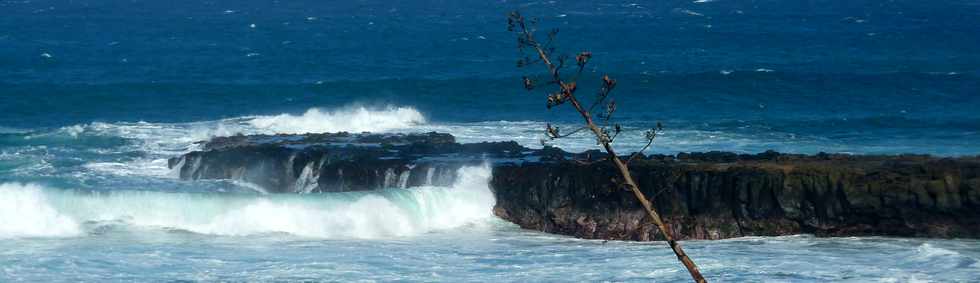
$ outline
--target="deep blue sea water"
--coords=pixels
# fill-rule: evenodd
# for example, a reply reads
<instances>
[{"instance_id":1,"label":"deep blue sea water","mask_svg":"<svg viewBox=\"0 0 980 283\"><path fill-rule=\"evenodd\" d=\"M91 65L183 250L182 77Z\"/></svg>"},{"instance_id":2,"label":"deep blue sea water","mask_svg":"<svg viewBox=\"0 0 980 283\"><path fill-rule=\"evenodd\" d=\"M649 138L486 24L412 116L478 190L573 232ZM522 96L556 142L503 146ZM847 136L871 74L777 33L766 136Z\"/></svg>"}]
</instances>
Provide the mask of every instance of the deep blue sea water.
<instances>
[{"instance_id":1,"label":"deep blue sea water","mask_svg":"<svg viewBox=\"0 0 980 283\"><path fill-rule=\"evenodd\" d=\"M388 281L682 281L686 276L662 244L585 241L521 230L492 217L486 167L461 169L462 182L450 187L428 187L355 194L268 196L238 182L179 182L166 167L166 159L197 148L196 141L239 133L292 133L350 131L399 132L437 131L453 133L463 142L511 140L539 148L545 122L567 125L578 122L567 107L546 112L544 94L524 92L520 78L543 70L516 68L516 39L506 31L506 13L515 8L540 19L541 29L559 28L558 47L571 54L586 49L595 55L582 83L587 90L605 73L617 78L618 119L628 129L617 146L626 151L642 144L642 130L661 122L667 127L652 149L659 153L721 150L751 153L772 150L799 153L836 152L863 154L919 153L946 156L980 155L980 1L752 1L730 0L662 1L304 1L0 0L0 281L265 281L269 280ZM721 281L976 281L980 272L980 241L873 238L823 239L797 236L686 243L710 279ZM574 151L594 148L594 140L582 135L555 144Z\"/></svg>"}]
</instances>

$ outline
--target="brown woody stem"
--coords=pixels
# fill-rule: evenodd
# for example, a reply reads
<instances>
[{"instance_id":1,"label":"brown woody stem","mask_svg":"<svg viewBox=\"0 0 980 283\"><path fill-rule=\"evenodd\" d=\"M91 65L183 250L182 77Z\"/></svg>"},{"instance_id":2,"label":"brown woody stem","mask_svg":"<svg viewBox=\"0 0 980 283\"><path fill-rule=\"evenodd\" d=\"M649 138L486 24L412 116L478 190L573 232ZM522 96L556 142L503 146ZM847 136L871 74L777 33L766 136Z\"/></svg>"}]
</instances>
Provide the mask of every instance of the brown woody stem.
<instances>
[{"instance_id":1,"label":"brown woody stem","mask_svg":"<svg viewBox=\"0 0 980 283\"><path fill-rule=\"evenodd\" d=\"M522 16L514 13L516 22L520 29L519 33L534 50L548 69L555 82L561 87L561 91L566 95L568 100L583 119L587 127L594 133L611 160L629 187L659 230L679 260L687 269L695 282L707 282L692 259L685 253L680 244L674 237L672 230L663 220L660 215L643 193L634 180L626 163L621 160L612 147L610 140L603 138L604 134L603 130L595 124L589 110L585 109L574 94L573 82L567 83L561 78L557 67L551 61L547 53L539 43L534 40L532 32L527 29Z\"/></svg>"}]
</instances>

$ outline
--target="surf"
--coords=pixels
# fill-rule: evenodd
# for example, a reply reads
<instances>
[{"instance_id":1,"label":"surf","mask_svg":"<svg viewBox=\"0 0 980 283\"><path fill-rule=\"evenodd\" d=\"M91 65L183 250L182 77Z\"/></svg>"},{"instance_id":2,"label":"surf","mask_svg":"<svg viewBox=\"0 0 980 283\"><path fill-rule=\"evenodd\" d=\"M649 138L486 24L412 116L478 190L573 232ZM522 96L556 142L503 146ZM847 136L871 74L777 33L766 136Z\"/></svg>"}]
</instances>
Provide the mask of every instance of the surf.
<instances>
[{"instance_id":1,"label":"surf","mask_svg":"<svg viewBox=\"0 0 980 283\"><path fill-rule=\"evenodd\" d=\"M404 129L426 123L426 117L416 109L411 107L398 107L390 106L379 109L368 108L361 106L354 106L331 110L326 110L318 108L311 108L301 115L283 114L272 116L258 116L247 122L255 128L272 132L278 134L291 134L337 132L382 132L399 129Z\"/></svg>"},{"instance_id":2,"label":"surf","mask_svg":"<svg viewBox=\"0 0 980 283\"><path fill-rule=\"evenodd\" d=\"M160 229L223 236L245 236L282 233L305 238L334 239L370 239L413 236L435 231L451 229L469 225L477 225L492 218L492 208L495 201L488 185L490 170L488 165L459 168L457 181L449 187L420 187L408 189L393 188L378 191L300 195L265 195L218 193L175 193L148 191L121 190L90 192L52 188L34 184L7 183L0 185L0 223L6 223L0 229L0 237L9 238L60 237L77 237L90 235L102 227L121 224L127 229Z\"/></svg>"}]
</instances>

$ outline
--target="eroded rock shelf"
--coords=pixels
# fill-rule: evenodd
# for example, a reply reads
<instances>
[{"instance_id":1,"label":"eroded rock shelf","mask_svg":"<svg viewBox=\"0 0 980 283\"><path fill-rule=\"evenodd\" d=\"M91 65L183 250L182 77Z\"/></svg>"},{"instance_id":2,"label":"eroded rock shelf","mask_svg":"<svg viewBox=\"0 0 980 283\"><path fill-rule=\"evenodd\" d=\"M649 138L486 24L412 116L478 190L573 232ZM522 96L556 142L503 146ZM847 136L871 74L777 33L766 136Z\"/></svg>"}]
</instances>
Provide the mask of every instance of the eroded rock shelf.
<instances>
[{"instance_id":1,"label":"eroded rock shelf","mask_svg":"<svg viewBox=\"0 0 980 283\"><path fill-rule=\"evenodd\" d=\"M771 152L749 155L717 152L648 156L630 165L637 181L681 239L720 239L745 236L767 236L806 233L826 236L884 235L888 236L980 238L980 157L944 158L921 156L788 155ZM553 148L529 149L512 142L458 144L451 135L437 133L415 134L336 134L325 134L222 137L204 143L201 149L170 160L170 168L178 168L181 179L232 179L250 182L276 193L334 192L452 184L458 167L488 163L494 168L490 184L496 198L495 215L529 229L593 239L656 240L659 235L630 191L616 185L618 176L609 163L590 159L602 155L597 152L573 154Z\"/></svg>"}]
</instances>

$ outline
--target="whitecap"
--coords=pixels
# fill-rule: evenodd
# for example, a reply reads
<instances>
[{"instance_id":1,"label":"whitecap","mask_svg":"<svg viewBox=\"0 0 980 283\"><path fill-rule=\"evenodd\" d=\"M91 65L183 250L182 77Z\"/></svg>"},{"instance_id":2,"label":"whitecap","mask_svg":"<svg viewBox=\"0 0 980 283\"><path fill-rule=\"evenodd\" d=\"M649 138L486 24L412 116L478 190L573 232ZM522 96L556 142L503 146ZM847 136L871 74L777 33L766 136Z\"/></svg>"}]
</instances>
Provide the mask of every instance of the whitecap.
<instances>
[{"instance_id":1,"label":"whitecap","mask_svg":"<svg viewBox=\"0 0 980 283\"><path fill-rule=\"evenodd\" d=\"M492 219L492 208L495 201L488 185L490 170L488 165L461 168L457 172L457 182L450 187L424 187L409 189L390 189L382 191L326 194L309 196L287 195L253 195L170 193L143 191L110 191L97 194L58 190L32 185L0 184L0 224L0 237L47 237L76 236L82 234L83 228L77 223L119 223L135 228L177 230L213 235L238 236L274 233L285 233L297 236L316 238L357 238L362 239L413 236L432 231L474 226L478 227L488 219Z\"/></svg>"},{"instance_id":2,"label":"whitecap","mask_svg":"<svg viewBox=\"0 0 980 283\"><path fill-rule=\"evenodd\" d=\"M71 125L73 126L68 126L61 128L62 131L70 136L74 138L76 138L85 131L85 127L84 127L80 125Z\"/></svg>"},{"instance_id":3,"label":"whitecap","mask_svg":"<svg viewBox=\"0 0 980 283\"><path fill-rule=\"evenodd\" d=\"M686 9L681 9L679 8L674 10L676 12L688 15L701 17L705 16L704 14L690 10Z\"/></svg>"},{"instance_id":4,"label":"whitecap","mask_svg":"<svg viewBox=\"0 0 980 283\"><path fill-rule=\"evenodd\" d=\"M41 186L33 184L5 183L0 185L0 234L0 238L21 237L68 237L80 234L81 230L78 222L56 210L49 201Z\"/></svg>"},{"instance_id":5,"label":"whitecap","mask_svg":"<svg viewBox=\"0 0 980 283\"><path fill-rule=\"evenodd\" d=\"M407 129L426 122L426 118L416 109L409 107L388 107L380 109L375 109L364 107L350 107L334 110L322 110L318 108L310 109L301 115L284 114L273 116L263 116L255 117L248 122L258 129L274 133L290 133L294 134L309 133L340 132L384 132L401 129Z\"/></svg>"}]
</instances>

